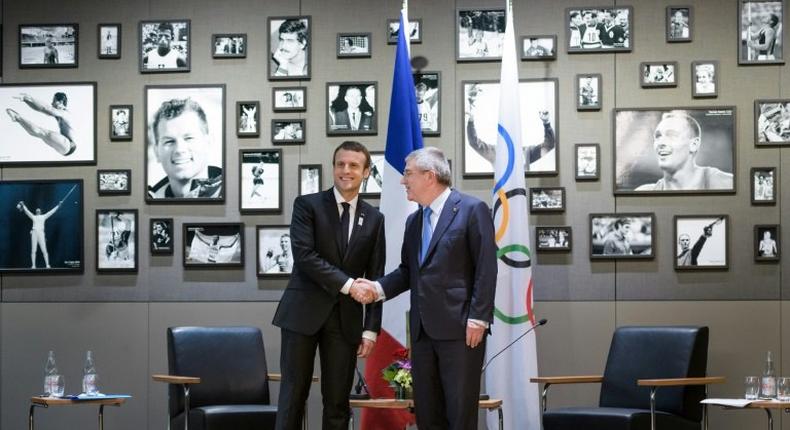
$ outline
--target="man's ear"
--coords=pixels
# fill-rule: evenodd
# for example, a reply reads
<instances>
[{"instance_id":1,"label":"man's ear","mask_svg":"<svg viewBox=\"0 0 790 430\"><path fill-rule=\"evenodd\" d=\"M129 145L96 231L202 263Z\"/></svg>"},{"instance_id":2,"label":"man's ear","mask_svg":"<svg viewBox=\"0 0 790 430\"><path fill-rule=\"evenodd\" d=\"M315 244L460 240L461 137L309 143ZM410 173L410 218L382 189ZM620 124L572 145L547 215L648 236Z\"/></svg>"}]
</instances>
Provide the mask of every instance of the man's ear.
<instances>
[{"instance_id":1,"label":"man's ear","mask_svg":"<svg viewBox=\"0 0 790 430\"><path fill-rule=\"evenodd\" d=\"M691 138L689 148L689 152L693 154L696 154L699 148L700 142L700 137L696 137L692 139Z\"/></svg>"},{"instance_id":2,"label":"man's ear","mask_svg":"<svg viewBox=\"0 0 790 430\"><path fill-rule=\"evenodd\" d=\"M368 167L366 167L363 171L363 179L368 179L368 178L370 175L370 170L372 170Z\"/></svg>"}]
</instances>

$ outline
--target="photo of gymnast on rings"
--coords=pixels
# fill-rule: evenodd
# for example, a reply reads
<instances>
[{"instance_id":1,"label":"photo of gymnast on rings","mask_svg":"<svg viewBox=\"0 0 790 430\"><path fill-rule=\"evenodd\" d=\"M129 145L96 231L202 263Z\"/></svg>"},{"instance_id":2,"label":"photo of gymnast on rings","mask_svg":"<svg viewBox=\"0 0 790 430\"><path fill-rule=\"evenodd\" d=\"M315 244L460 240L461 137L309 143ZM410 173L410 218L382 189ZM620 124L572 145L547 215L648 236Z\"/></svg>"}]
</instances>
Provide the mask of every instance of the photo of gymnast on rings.
<instances>
[{"instance_id":1,"label":"photo of gymnast on rings","mask_svg":"<svg viewBox=\"0 0 790 430\"><path fill-rule=\"evenodd\" d=\"M96 211L96 272L137 272L138 263L138 211L134 209L101 209Z\"/></svg>"}]
</instances>

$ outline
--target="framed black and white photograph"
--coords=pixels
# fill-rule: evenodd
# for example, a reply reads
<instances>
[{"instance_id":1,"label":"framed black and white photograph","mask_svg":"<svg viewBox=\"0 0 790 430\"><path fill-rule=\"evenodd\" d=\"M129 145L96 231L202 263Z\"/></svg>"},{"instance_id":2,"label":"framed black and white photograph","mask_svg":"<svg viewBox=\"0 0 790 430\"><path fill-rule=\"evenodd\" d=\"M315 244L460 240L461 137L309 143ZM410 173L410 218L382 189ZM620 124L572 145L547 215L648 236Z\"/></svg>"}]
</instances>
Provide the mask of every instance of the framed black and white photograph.
<instances>
[{"instance_id":1,"label":"framed black and white photograph","mask_svg":"<svg viewBox=\"0 0 790 430\"><path fill-rule=\"evenodd\" d=\"M645 88L658 87L676 87L678 83L677 80L677 62L642 62L640 65L640 78L641 87Z\"/></svg>"},{"instance_id":2,"label":"framed black and white photograph","mask_svg":"<svg viewBox=\"0 0 790 430\"><path fill-rule=\"evenodd\" d=\"M0 273L48 273L71 272L80 273L84 272L83 223L83 179L60 179L58 180L34 180L0 181L0 217L6 227L0 235Z\"/></svg>"},{"instance_id":3,"label":"framed black and white photograph","mask_svg":"<svg viewBox=\"0 0 790 430\"><path fill-rule=\"evenodd\" d=\"M565 187L533 187L529 189L530 193L530 213L556 212L565 212Z\"/></svg>"},{"instance_id":4,"label":"framed black and white photograph","mask_svg":"<svg viewBox=\"0 0 790 430\"><path fill-rule=\"evenodd\" d=\"M101 169L97 171L97 189L98 195L131 195L131 178L132 172L128 169Z\"/></svg>"},{"instance_id":5,"label":"framed black and white photograph","mask_svg":"<svg viewBox=\"0 0 790 430\"><path fill-rule=\"evenodd\" d=\"M575 152L575 179L578 181L592 181L599 180L600 176L600 168L601 164L600 155L600 145L596 143L577 144L574 146Z\"/></svg>"},{"instance_id":6,"label":"framed black and white photograph","mask_svg":"<svg viewBox=\"0 0 790 430\"><path fill-rule=\"evenodd\" d=\"M66 24L19 24L19 68L74 68L78 67L79 24L74 23Z\"/></svg>"},{"instance_id":7,"label":"framed black and white photograph","mask_svg":"<svg viewBox=\"0 0 790 430\"><path fill-rule=\"evenodd\" d=\"M306 119L273 119L271 123L271 140L273 144L285 145L290 144L304 144L306 141Z\"/></svg>"},{"instance_id":8,"label":"framed black and white photograph","mask_svg":"<svg viewBox=\"0 0 790 430\"><path fill-rule=\"evenodd\" d=\"M380 198L383 182L383 171L385 163L385 156L384 152L378 151L370 151L371 161L370 173L368 177L363 180L360 189L360 193L363 197L372 198Z\"/></svg>"},{"instance_id":9,"label":"framed black and white photograph","mask_svg":"<svg viewBox=\"0 0 790 430\"><path fill-rule=\"evenodd\" d=\"M441 131L441 77L440 72L421 72L413 73L417 106L422 134L424 136L439 136Z\"/></svg>"},{"instance_id":10,"label":"framed black and white photograph","mask_svg":"<svg viewBox=\"0 0 790 430\"><path fill-rule=\"evenodd\" d=\"M735 143L735 106L718 106L717 107L616 109L614 115L614 194L682 194L735 193Z\"/></svg>"},{"instance_id":11,"label":"framed black and white photograph","mask_svg":"<svg viewBox=\"0 0 790 430\"><path fill-rule=\"evenodd\" d=\"M274 225L268 226L258 225L256 228L256 247L257 255L256 257L257 267L256 271L258 278L285 278L289 277L293 269L294 260L291 245L290 229L288 225Z\"/></svg>"},{"instance_id":12,"label":"framed black and white photograph","mask_svg":"<svg viewBox=\"0 0 790 430\"><path fill-rule=\"evenodd\" d=\"M145 128L146 132L145 171L146 203L220 203L224 201L225 138L225 84L217 85L184 85L180 86L150 85L145 87Z\"/></svg>"},{"instance_id":13,"label":"framed black and white photograph","mask_svg":"<svg viewBox=\"0 0 790 430\"><path fill-rule=\"evenodd\" d=\"M110 105L109 109L110 125L110 141L131 141L133 137L133 105Z\"/></svg>"},{"instance_id":14,"label":"framed black and white photograph","mask_svg":"<svg viewBox=\"0 0 790 430\"><path fill-rule=\"evenodd\" d=\"M693 22L693 6L668 6L666 9L666 40L668 43L685 42L691 42L693 38L692 36Z\"/></svg>"},{"instance_id":15,"label":"framed black and white photograph","mask_svg":"<svg viewBox=\"0 0 790 430\"><path fill-rule=\"evenodd\" d=\"M582 53L597 52L601 53L620 52L630 52L633 48L633 8L629 6L622 6L618 7L611 6L607 7L574 7L566 9L566 39L568 43L568 53Z\"/></svg>"},{"instance_id":16,"label":"framed black and white photograph","mask_svg":"<svg viewBox=\"0 0 790 430\"><path fill-rule=\"evenodd\" d=\"M138 232L138 209L97 209L96 214L96 272L138 272L138 253L139 249Z\"/></svg>"},{"instance_id":17,"label":"framed black and white photograph","mask_svg":"<svg viewBox=\"0 0 790 430\"><path fill-rule=\"evenodd\" d=\"M282 149L244 149L239 151L239 211L244 214L251 213L276 214L282 212L283 190L283 174Z\"/></svg>"},{"instance_id":18,"label":"framed black and white photograph","mask_svg":"<svg viewBox=\"0 0 790 430\"><path fill-rule=\"evenodd\" d=\"M493 61L501 60L503 50L505 27L505 9L458 9L456 15L456 59L460 62Z\"/></svg>"},{"instance_id":19,"label":"framed black and white photograph","mask_svg":"<svg viewBox=\"0 0 790 430\"><path fill-rule=\"evenodd\" d=\"M408 35L410 44L418 44L422 43L422 18L409 18L409 30ZM400 27L400 19L387 19L387 44L391 45L393 44L397 44Z\"/></svg>"},{"instance_id":20,"label":"framed black and white photograph","mask_svg":"<svg viewBox=\"0 0 790 430\"><path fill-rule=\"evenodd\" d=\"M577 74L575 79L576 99L576 107L578 111L591 110L601 110L602 104L601 96L602 96L602 74Z\"/></svg>"},{"instance_id":21,"label":"framed black and white photograph","mask_svg":"<svg viewBox=\"0 0 790 430\"><path fill-rule=\"evenodd\" d=\"M162 20L140 21L139 26L139 67L141 73L189 72L191 68L191 35L190 31L191 21L187 19L179 19L175 20Z\"/></svg>"},{"instance_id":22,"label":"framed black and white photograph","mask_svg":"<svg viewBox=\"0 0 790 430\"><path fill-rule=\"evenodd\" d=\"M527 176L554 175L558 173L559 116L558 103L558 80L554 78L521 80L519 85L522 137L522 144L524 148L525 171ZM462 81L462 96L464 113L463 130L464 145L463 150L463 177L493 178L496 145L498 137L499 81Z\"/></svg>"},{"instance_id":23,"label":"framed black and white photograph","mask_svg":"<svg viewBox=\"0 0 790 430\"><path fill-rule=\"evenodd\" d=\"M97 25L98 47L97 55L99 59L121 59L121 54L122 39L121 36L121 23L104 23Z\"/></svg>"},{"instance_id":24,"label":"framed black and white photograph","mask_svg":"<svg viewBox=\"0 0 790 430\"><path fill-rule=\"evenodd\" d=\"M729 250L729 217L725 215L692 215L688 216L674 216L674 223L675 255L674 261L676 270L728 269Z\"/></svg>"},{"instance_id":25,"label":"framed black and white photograph","mask_svg":"<svg viewBox=\"0 0 790 430\"><path fill-rule=\"evenodd\" d=\"M298 166L299 170L299 196L316 193L322 190L322 164L301 164Z\"/></svg>"},{"instance_id":26,"label":"framed black and white photograph","mask_svg":"<svg viewBox=\"0 0 790 430\"><path fill-rule=\"evenodd\" d=\"M371 33L337 33L337 43L336 48L337 58L369 58L372 54L372 45L371 43L372 37Z\"/></svg>"},{"instance_id":27,"label":"framed black and white photograph","mask_svg":"<svg viewBox=\"0 0 790 430\"><path fill-rule=\"evenodd\" d=\"M569 226L537 226L535 229L537 249L538 252L566 252L572 250L572 228Z\"/></svg>"},{"instance_id":28,"label":"framed black and white photograph","mask_svg":"<svg viewBox=\"0 0 790 430\"><path fill-rule=\"evenodd\" d=\"M751 203L754 205L776 205L777 187L778 182L777 177L777 169L774 167L755 167L750 169L751 181Z\"/></svg>"},{"instance_id":29,"label":"framed black and white photograph","mask_svg":"<svg viewBox=\"0 0 790 430\"><path fill-rule=\"evenodd\" d=\"M520 37L521 43L521 61L548 61L556 59L557 35L529 35Z\"/></svg>"},{"instance_id":30,"label":"framed black and white photograph","mask_svg":"<svg viewBox=\"0 0 790 430\"><path fill-rule=\"evenodd\" d=\"M776 224L771 224L767 225L754 225L754 251L755 261L762 262L776 262L780 260L781 247L780 242L781 238L780 233L780 225Z\"/></svg>"},{"instance_id":31,"label":"framed black and white photograph","mask_svg":"<svg viewBox=\"0 0 790 430\"><path fill-rule=\"evenodd\" d=\"M307 91L306 87L274 87L272 90L272 108L274 112L301 112L306 111L306 103Z\"/></svg>"},{"instance_id":32,"label":"framed black and white photograph","mask_svg":"<svg viewBox=\"0 0 790 430\"><path fill-rule=\"evenodd\" d=\"M654 232L655 220L655 213L613 213L611 214L590 214L590 259L650 259L654 258L655 238Z\"/></svg>"},{"instance_id":33,"label":"framed black and white photograph","mask_svg":"<svg viewBox=\"0 0 790 430\"><path fill-rule=\"evenodd\" d=\"M783 1L738 0L738 24L739 28L738 53L738 64L784 64L783 47L784 22Z\"/></svg>"},{"instance_id":34,"label":"framed black and white photograph","mask_svg":"<svg viewBox=\"0 0 790 430\"><path fill-rule=\"evenodd\" d=\"M327 135L376 135L378 131L377 104L377 82L329 82L327 86Z\"/></svg>"},{"instance_id":35,"label":"framed black and white photograph","mask_svg":"<svg viewBox=\"0 0 790 430\"><path fill-rule=\"evenodd\" d=\"M764 146L783 145L790 144L790 99L759 99L754 102L755 134L754 140L756 146Z\"/></svg>"},{"instance_id":36,"label":"framed black and white photograph","mask_svg":"<svg viewBox=\"0 0 790 430\"><path fill-rule=\"evenodd\" d=\"M289 16L287 17L268 17L268 24L269 48L268 75L270 80L291 80L310 79L311 75L311 16Z\"/></svg>"},{"instance_id":37,"label":"framed black and white photograph","mask_svg":"<svg viewBox=\"0 0 790 430\"><path fill-rule=\"evenodd\" d=\"M692 98L714 98L718 96L718 92L719 72L718 61L695 61L691 63L692 83Z\"/></svg>"},{"instance_id":38,"label":"framed black and white photograph","mask_svg":"<svg viewBox=\"0 0 790 430\"><path fill-rule=\"evenodd\" d=\"M247 58L247 34L239 33L235 33L233 34L213 34L211 47L212 57L220 59L223 58Z\"/></svg>"},{"instance_id":39,"label":"framed black and white photograph","mask_svg":"<svg viewBox=\"0 0 790 430\"><path fill-rule=\"evenodd\" d=\"M149 233L150 253L153 255L173 255L174 251L174 236L175 226L173 218L151 218L149 221Z\"/></svg>"},{"instance_id":40,"label":"framed black and white photograph","mask_svg":"<svg viewBox=\"0 0 790 430\"><path fill-rule=\"evenodd\" d=\"M244 223L183 223L183 268L244 268Z\"/></svg>"},{"instance_id":41,"label":"framed black and white photograph","mask_svg":"<svg viewBox=\"0 0 790 430\"><path fill-rule=\"evenodd\" d=\"M4 84L0 86L0 156L0 166L23 165L92 165L96 163L97 135L96 82L72 82L68 83Z\"/></svg>"},{"instance_id":42,"label":"framed black and white photograph","mask_svg":"<svg viewBox=\"0 0 790 430\"><path fill-rule=\"evenodd\" d=\"M258 137L260 134L260 105L259 101L238 101L236 104L236 133L238 137Z\"/></svg>"}]
</instances>

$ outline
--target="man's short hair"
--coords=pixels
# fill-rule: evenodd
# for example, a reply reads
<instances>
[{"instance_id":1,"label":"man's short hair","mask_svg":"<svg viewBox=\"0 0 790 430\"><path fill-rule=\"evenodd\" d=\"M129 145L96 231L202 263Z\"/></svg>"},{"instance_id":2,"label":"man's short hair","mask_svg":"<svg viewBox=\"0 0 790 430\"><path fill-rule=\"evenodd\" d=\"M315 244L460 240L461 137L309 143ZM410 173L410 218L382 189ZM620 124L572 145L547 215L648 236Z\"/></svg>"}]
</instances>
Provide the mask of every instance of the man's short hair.
<instances>
[{"instance_id":1,"label":"man's short hair","mask_svg":"<svg viewBox=\"0 0 790 430\"><path fill-rule=\"evenodd\" d=\"M165 31L169 31L174 38L175 36L175 32L174 28L171 23L167 22L163 22L159 24L157 29L157 33L161 33Z\"/></svg>"},{"instance_id":2,"label":"man's short hair","mask_svg":"<svg viewBox=\"0 0 790 430\"><path fill-rule=\"evenodd\" d=\"M677 118L684 120L686 124L692 135L692 138L701 138L701 127L696 119L692 117L684 111L679 111L675 110L677 111L672 111L662 114L661 121L666 119Z\"/></svg>"},{"instance_id":3,"label":"man's short hair","mask_svg":"<svg viewBox=\"0 0 790 430\"><path fill-rule=\"evenodd\" d=\"M441 150L435 147L424 147L410 153L406 158L406 162L413 161L415 166L420 169L426 171L433 171L436 175L438 182L449 187L452 185L452 178L449 163Z\"/></svg>"},{"instance_id":4,"label":"man's short hair","mask_svg":"<svg viewBox=\"0 0 790 430\"><path fill-rule=\"evenodd\" d=\"M618 230L621 226L626 225L630 225L631 223L631 219L629 218L618 218L614 221L613 226L614 230Z\"/></svg>"},{"instance_id":5,"label":"man's short hair","mask_svg":"<svg viewBox=\"0 0 790 430\"><path fill-rule=\"evenodd\" d=\"M369 152L366 146L356 141L344 141L334 150L332 164L334 166L337 153L341 150L351 151L356 152L360 152L364 154L366 160L364 168L369 169L371 166L371 157Z\"/></svg>"},{"instance_id":6,"label":"man's short hair","mask_svg":"<svg viewBox=\"0 0 790 430\"><path fill-rule=\"evenodd\" d=\"M570 17L572 19L577 17L581 14L577 11L573 11L575 12L571 12Z\"/></svg>"},{"instance_id":7,"label":"man's short hair","mask_svg":"<svg viewBox=\"0 0 790 430\"><path fill-rule=\"evenodd\" d=\"M346 41L349 45L350 46L354 46L354 42L352 38L345 38L345 43Z\"/></svg>"},{"instance_id":8,"label":"man's short hair","mask_svg":"<svg viewBox=\"0 0 790 430\"><path fill-rule=\"evenodd\" d=\"M415 85L415 89L418 90L427 90L427 84L426 84L423 82L419 82Z\"/></svg>"},{"instance_id":9,"label":"man's short hair","mask_svg":"<svg viewBox=\"0 0 790 430\"><path fill-rule=\"evenodd\" d=\"M777 14L771 13L769 18L771 27L776 27L779 21L779 18Z\"/></svg>"},{"instance_id":10,"label":"man's short hair","mask_svg":"<svg viewBox=\"0 0 790 430\"><path fill-rule=\"evenodd\" d=\"M283 21L279 28L279 34L286 33L297 33L297 40L301 43L307 44L307 28L305 24L302 20L298 19L290 19Z\"/></svg>"},{"instance_id":11,"label":"man's short hair","mask_svg":"<svg viewBox=\"0 0 790 430\"><path fill-rule=\"evenodd\" d=\"M161 121L166 121L174 119L185 113L190 111L196 113L200 121L202 131L208 135L208 126L205 112L199 104L190 98L184 99L172 99L162 103L154 116L153 127L155 143L158 143L158 127Z\"/></svg>"},{"instance_id":12,"label":"man's short hair","mask_svg":"<svg viewBox=\"0 0 790 430\"><path fill-rule=\"evenodd\" d=\"M65 107L66 105L67 107L68 101L67 95L63 92L56 92L53 97L53 103L58 101L62 103Z\"/></svg>"}]
</instances>

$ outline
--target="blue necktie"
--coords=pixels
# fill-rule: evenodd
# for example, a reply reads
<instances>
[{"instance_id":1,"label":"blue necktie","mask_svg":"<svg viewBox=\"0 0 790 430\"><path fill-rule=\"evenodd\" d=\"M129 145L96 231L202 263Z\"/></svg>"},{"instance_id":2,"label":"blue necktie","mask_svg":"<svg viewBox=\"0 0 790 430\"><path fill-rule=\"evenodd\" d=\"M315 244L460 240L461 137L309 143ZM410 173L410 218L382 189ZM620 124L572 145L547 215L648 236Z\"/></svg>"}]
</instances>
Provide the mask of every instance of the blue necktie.
<instances>
[{"instance_id":1,"label":"blue necktie","mask_svg":"<svg viewBox=\"0 0 790 430\"><path fill-rule=\"evenodd\" d=\"M431 241L432 233L432 228L430 218L432 211L429 207L423 207L423 216L422 237L420 255L420 263L422 264L424 261Z\"/></svg>"}]
</instances>

